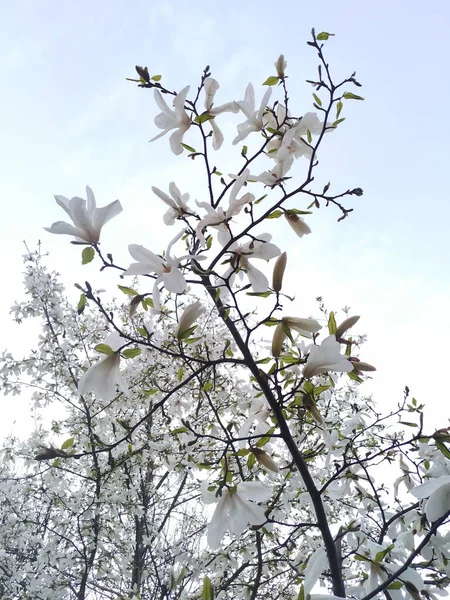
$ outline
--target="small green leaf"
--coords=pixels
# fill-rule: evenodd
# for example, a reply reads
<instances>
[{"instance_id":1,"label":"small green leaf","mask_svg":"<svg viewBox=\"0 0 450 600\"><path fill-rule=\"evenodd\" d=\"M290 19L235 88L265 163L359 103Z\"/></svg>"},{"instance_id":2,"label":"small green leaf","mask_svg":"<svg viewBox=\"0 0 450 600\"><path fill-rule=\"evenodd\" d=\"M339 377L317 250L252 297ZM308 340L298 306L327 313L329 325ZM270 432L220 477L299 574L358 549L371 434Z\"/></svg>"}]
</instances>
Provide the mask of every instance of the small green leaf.
<instances>
[{"instance_id":1,"label":"small green leaf","mask_svg":"<svg viewBox=\"0 0 450 600\"><path fill-rule=\"evenodd\" d=\"M328 326L329 334L332 335L336 335L337 327L335 316L333 311L331 311L329 315Z\"/></svg>"},{"instance_id":2,"label":"small green leaf","mask_svg":"<svg viewBox=\"0 0 450 600\"><path fill-rule=\"evenodd\" d=\"M146 390L142 390L143 393L147 396L152 396L158 393L158 389L154 388L152 389Z\"/></svg>"},{"instance_id":3,"label":"small green leaf","mask_svg":"<svg viewBox=\"0 0 450 600\"><path fill-rule=\"evenodd\" d=\"M148 333L146 329L139 327L137 329L138 333L144 337L147 337L148 335Z\"/></svg>"},{"instance_id":4,"label":"small green leaf","mask_svg":"<svg viewBox=\"0 0 450 600\"><path fill-rule=\"evenodd\" d=\"M248 469L250 470L255 465L256 459L255 455L252 453L248 456L247 465Z\"/></svg>"},{"instance_id":5,"label":"small green leaf","mask_svg":"<svg viewBox=\"0 0 450 600\"><path fill-rule=\"evenodd\" d=\"M279 81L279 77L275 76L271 76L266 79L266 80L263 84L263 85L272 86L276 85Z\"/></svg>"},{"instance_id":6,"label":"small green leaf","mask_svg":"<svg viewBox=\"0 0 450 600\"><path fill-rule=\"evenodd\" d=\"M299 594L298 592L297 600L305 600L305 594L304 587L303 583L300 587Z\"/></svg>"},{"instance_id":7,"label":"small green leaf","mask_svg":"<svg viewBox=\"0 0 450 600\"><path fill-rule=\"evenodd\" d=\"M203 582L203 587L202 591L201 600L214 600L214 589L211 581L209 577L205 575Z\"/></svg>"},{"instance_id":8,"label":"small green leaf","mask_svg":"<svg viewBox=\"0 0 450 600\"><path fill-rule=\"evenodd\" d=\"M242 149L242 155L246 156L248 151L248 148L245 144Z\"/></svg>"},{"instance_id":9,"label":"small green leaf","mask_svg":"<svg viewBox=\"0 0 450 600\"><path fill-rule=\"evenodd\" d=\"M268 443L271 439L271 437L275 431L276 427L272 427L266 434L257 441L256 446L260 448L261 447Z\"/></svg>"},{"instance_id":10,"label":"small green leaf","mask_svg":"<svg viewBox=\"0 0 450 600\"><path fill-rule=\"evenodd\" d=\"M79 300L77 307L77 311L78 315L81 315L84 311L87 301L86 297L84 293L82 293Z\"/></svg>"},{"instance_id":11,"label":"small green leaf","mask_svg":"<svg viewBox=\"0 0 450 600\"><path fill-rule=\"evenodd\" d=\"M151 80L157 82L158 82L162 79L162 75L155 75L151 77Z\"/></svg>"},{"instance_id":12,"label":"small green leaf","mask_svg":"<svg viewBox=\"0 0 450 600\"><path fill-rule=\"evenodd\" d=\"M137 294L139 293L134 290L125 286L118 285L118 287L123 293L127 295L132 296L139 295Z\"/></svg>"},{"instance_id":13,"label":"small green leaf","mask_svg":"<svg viewBox=\"0 0 450 600\"><path fill-rule=\"evenodd\" d=\"M285 213L281 210L276 210L269 214L267 218L270 219L277 219L283 215Z\"/></svg>"},{"instance_id":14,"label":"small green leaf","mask_svg":"<svg viewBox=\"0 0 450 600\"><path fill-rule=\"evenodd\" d=\"M177 378L179 382L181 382L183 378L183 369L184 368L180 367L177 372Z\"/></svg>"},{"instance_id":15,"label":"small green leaf","mask_svg":"<svg viewBox=\"0 0 450 600\"><path fill-rule=\"evenodd\" d=\"M196 150L192 147L184 143L181 143L181 146L190 152L195 153L196 153Z\"/></svg>"},{"instance_id":16,"label":"small green leaf","mask_svg":"<svg viewBox=\"0 0 450 600\"><path fill-rule=\"evenodd\" d=\"M322 32L317 35L317 40L321 41L325 41L329 39L329 37L336 35L331 33L326 32Z\"/></svg>"},{"instance_id":17,"label":"small green leaf","mask_svg":"<svg viewBox=\"0 0 450 600\"><path fill-rule=\"evenodd\" d=\"M312 136L310 131L308 128L307 133L307 139L309 144L313 143L312 142Z\"/></svg>"},{"instance_id":18,"label":"small green leaf","mask_svg":"<svg viewBox=\"0 0 450 600\"><path fill-rule=\"evenodd\" d=\"M169 432L173 435L176 435L182 433L186 433L189 431L187 427L181 427L176 429Z\"/></svg>"},{"instance_id":19,"label":"small green leaf","mask_svg":"<svg viewBox=\"0 0 450 600\"><path fill-rule=\"evenodd\" d=\"M212 390L213 388L213 383L210 381L208 381L202 386L201 391L207 392Z\"/></svg>"},{"instance_id":20,"label":"small green leaf","mask_svg":"<svg viewBox=\"0 0 450 600\"><path fill-rule=\"evenodd\" d=\"M418 427L418 424L411 422L399 421L399 425L400 424L410 427Z\"/></svg>"},{"instance_id":21,"label":"small green leaf","mask_svg":"<svg viewBox=\"0 0 450 600\"><path fill-rule=\"evenodd\" d=\"M223 173L217 170L216 169L213 173L214 175L221 176L223 175Z\"/></svg>"},{"instance_id":22,"label":"small green leaf","mask_svg":"<svg viewBox=\"0 0 450 600\"><path fill-rule=\"evenodd\" d=\"M114 352L110 346L102 343L97 345L96 345L94 349L98 352L101 353L108 355L110 355L114 354Z\"/></svg>"},{"instance_id":23,"label":"small green leaf","mask_svg":"<svg viewBox=\"0 0 450 600\"><path fill-rule=\"evenodd\" d=\"M204 113L195 117L194 121L199 124L205 123L205 122L213 119L216 117L213 115L211 115L207 113Z\"/></svg>"},{"instance_id":24,"label":"small green leaf","mask_svg":"<svg viewBox=\"0 0 450 600\"><path fill-rule=\"evenodd\" d=\"M322 385L314 388L314 395L317 396L318 396L325 391L331 387L331 385Z\"/></svg>"},{"instance_id":25,"label":"small green leaf","mask_svg":"<svg viewBox=\"0 0 450 600\"><path fill-rule=\"evenodd\" d=\"M343 107L343 104L340 100L337 104L336 109L336 119L339 119L339 117Z\"/></svg>"},{"instance_id":26,"label":"small green leaf","mask_svg":"<svg viewBox=\"0 0 450 600\"><path fill-rule=\"evenodd\" d=\"M351 92L347 92L342 96L346 99L360 100L364 100L364 97L362 97L358 95L356 95Z\"/></svg>"},{"instance_id":27,"label":"small green leaf","mask_svg":"<svg viewBox=\"0 0 450 600\"><path fill-rule=\"evenodd\" d=\"M358 382L359 383L363 383L363 380L352 371L351 371L347 373L348 377L353 380Z\"/></svg>"},{"instance_id":28,"label":"small green leaf","mask_svg":"<svg viewBox=\"0 0 450 600\"><path fill-rule=\"evenodd\" d=\"M72 437L68 439L61 445L61 450L66 450L70 448L74 445L74 438Z\"/></svg>"},{"instance_id":29,"label":"small green leaf","mask_svg":"<svg viewBox=\"0 0 450 600\"><path fill-rule=\"evenodd\" d=\"M346 118L336 119L332 124L332 127L336 127L341 123L346 120Z\"/></svg>"},{"instance_id":30,"label":"small green leaf","mask_svg":"<svg viewBox=\"0 0 450 600\"><path fill-rule=\"evenodd\" d=\"M280 321L276 319L272 318L270 318L265 321L264 320L264 325L270 327L277 326Z\"/></svg>"},{"instance_id":31,"label":"small green leaf","mask_svg":"<svg viewBox=\"0 0 450 600\"><path fill-rule=\"evenodd\" d=\"M399 581L395 581L392 583L386 588L387 590L392 589L397 590L402 588L403 586L403 582Z\"/></svg>"},{"instance_id":32,"label":"small green leaf","mask_svg":"<svg viewBox=\"0 0 450 600\"><path fill-rule=\"evenodd\" d=\"M395 546L394 544L390 544L389 546L382 551L376 553L374 560L374 562L379 563L381 563L384 559L391 551Z\"/></svg>"},{"instance_id":33,"label":"small green leaf","mask_svg":"<svg viewBox=\"0 0 450 600\"><path fill-rule=\"evenodd\" d=\"M314 93L313 92L313 97L318 106L320 107L322 106L322 102L320 98Z\"/></svg>"},{"instance_id":34,"label":"small green leaf","mask_svg":"<svg viewBox=\"0 0 450 600\"><path fill-rule=\"evenodd\" d=\"M436 446L447 459L450 459L450 451L447 447L445 443L440 440L435 440Z\"/></svg>"},{"instance_id":35,"label":"small green leaf","mask_svg":"<svg viewBox=\"0 0 450 600\"><path fill-rule=\"evenodd\" d=\"M264 292L247 292L246 296L253 296L266 298L270 296L272 293L271 291L268 291Z\"/></svg>"},{"instance_id":36,"label":"small green leaf","mask_svg":"<svg viewBox=\"0 0 450 600\"><path fill-rule=\"evenodd\" d=\"M89 246L85 248L84 248L82 252L82 265L88 264L89 263L93 260L95 255L95 251L93 247Z\"/></svg>"},{"instance_id":37,"label":"small green leaf","mask_svg":"<svg viewBox=\"0 0 450 600\"><path fill-rule=\"evenodd\" d=\"M128 348L122 351L122 354L124 358L129 359L133 358L138 355L141 354L141 349L136 347L137 348Z\"/></svg>"}]
</instances>

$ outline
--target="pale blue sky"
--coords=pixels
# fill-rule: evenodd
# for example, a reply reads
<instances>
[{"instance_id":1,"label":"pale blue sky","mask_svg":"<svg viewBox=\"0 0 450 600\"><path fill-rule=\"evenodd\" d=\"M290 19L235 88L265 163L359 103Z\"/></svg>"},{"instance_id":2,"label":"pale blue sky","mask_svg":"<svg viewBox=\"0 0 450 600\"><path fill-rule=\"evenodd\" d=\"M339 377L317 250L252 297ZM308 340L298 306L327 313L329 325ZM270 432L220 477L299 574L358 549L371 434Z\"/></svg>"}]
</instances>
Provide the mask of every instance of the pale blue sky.
<instances>
[{"instance_id":1,"label":"pale blue sky","mask_svg":"<svg viewBox=\"0 0 450 600\"><path fill-rule=\"evenodd\" d=\"M354 213L344 223L336 224L337 213L325 209L311 219L314 234L300 241L284 229L282 240L289 255L289 272L297 287L296 313L303 317L313 310L315 295L322 295L330 308L338 309L348 303L362 317L360 330L370 335L364 358L379 367L374 387L380 398L395 404L406 383L419 398L437 409L446 398L428 382L445 379L448 357L450 286L450 203L447 183L450 129L447 105L450 92L448 65L450 54L450 4L444 0L425 3L414 0L354 1L217 2L69 1L19 0L0 5L0 76L3 83L0 144L2 213L0 239L4 281L9 282L0 302L0 318L3 325L2 347L18 347L17 331L9 327L8 307L20 295L22 239L33 247L39 238L52 253L51 264L68 275L67 282L84 277L78 269L79 258L67 238L48 235L41 228L63 217L52 198L53 194L84 195L85 184L91 185L101 206L119 197L126 212L105 229L104 245L113 244L116 256L128 264L127 243L141 243L160 253L175 231L160 226L163 207L150 190L152 184L163 189L172 179L195 196L195 182L190 174L191 161L171 155L166 138L150 144L146 142L158 132L152 121L157 112L151 93L124 81L134 75L134 64L147 64L152 74L161 73L168 88L179 90L188 84L196 85L206 63L221 84L217 101L240 100L250 79L261 98L261 82L273 72L273 63L281 52L286 55L291 93L301 113L311 110L311 89L303 80L314 77L316 58L306 44L312 26L337 34L327 45L327 57L336 76L347 76L355 69L367 101L350 103L345 108L346 122L327 141L321 153L320 177L338 189L361 186L365 196L353 199ZM221 154L221 171L232 172L227 153Z\"/></svg>"}]
</instances>

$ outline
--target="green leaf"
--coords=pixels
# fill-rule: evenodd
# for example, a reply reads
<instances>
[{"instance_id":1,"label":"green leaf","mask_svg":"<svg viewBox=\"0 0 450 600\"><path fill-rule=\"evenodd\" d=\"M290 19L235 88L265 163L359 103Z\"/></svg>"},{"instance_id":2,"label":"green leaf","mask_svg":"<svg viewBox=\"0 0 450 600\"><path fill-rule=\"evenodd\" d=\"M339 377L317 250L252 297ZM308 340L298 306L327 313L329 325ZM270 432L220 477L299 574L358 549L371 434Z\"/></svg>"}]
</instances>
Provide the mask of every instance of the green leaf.
<instances>
[{"instance_id":1,"label":"green leaf","mask_svg":"<svg viewBox=\"0 0 450 600\"><path fill-rule=\"evenodd\" d=\"M450 459L450 451L447 447L445 443L440 440L435 440L436 446L442 453L447 459Z\"/></svg>"},{"instance_id":2,"label":"green leaf","mask_svg":"<svg viewBox=\"0 0 450 600\"><path fill-rule=\"evenodd\" d=\"M252 453L248 456L247 465L248 469L250 470L255 465L256 459L255 455Z\"/></svg>"},{"instance_id":3,"label":"green leaf","mask_svg":"<svg viewBox=\"0 0 450 600\"><path fill-rule=\"evenodd\" d=\"M275 432L276 427L272 427L266 434L257 441L256 446L260 448L261 447L268 443L271 439L272 434Z\"/></svg>"},{"instance_id":4,"label":"green leaf","mask_svg":"<svg viewBox=\"0 0 450 600\"><path fill-rule=\"evenodd\" d=\"M137 329L138 333L144 337L147 337L148 335L147 329L139 327Z\"/></svg>"},{"instance_id":5,"label":"green leaf","mask_svg":"<svg viewBox=\"0 0 450 600\"><path fill-rule=\"evenodd\" d=\"M177 378L179 382L181 382L183 378L183 369L184 368L180 367L177 372Z\"/></svg>"},{"instance_id":6,"label":"green leaf","mask_svg":"<svg viewBox=\"0 0 450 600\"><path fill-rule=\"evenodd\" d=\"M280 321L276 319L272 318L268 318L264 323L265 326L272 327L278 325L278 324Z\"/></svg>"},{"instance_id":7,"label":"green leaf","mask_svg":"<svg viewBox=\"0 0 450 600\"><path fill-rule=\"evenodd\" d=\"M214 175L221 176L223 175L223 173L219 171L215 170L213 173Z\"/></svg>"},{"instance_id":8,"label":"green leaf","mask_svg":"<svg viewBox=\"0 0 450 600\"><path fill-rule=\"evenodd\" d=\"M299 594L298 592L297 600L305 600L305 594L304 587L303 583L300 587Z\"/></svg>"},{"instance_id":9,"label":"green leaf","mask_svg":"<svg viewBox=\"0 0 450 600\"><path fill-rule=\"evenodd\" d=\"M384 559L391 551L395 546L395 544L390 544L387 548L382 551L376 553L374 560L374 562L379 563L381 563Z\"/></svg>"},{"instance_id":10,"label":"green leaf","mask_svg":"<svg viewBox=\"0 0 450 600\"><path fill-rule=\"evenodd\" d=\"M394 581L386 588L387 590L392 589L397 590L402 588L403 586L403 582L399 581Z\"/></svg>"},{"instance_id":11,"label":"green leaf","mask_svg":"<svg viewBox=\"0 0 450 600\"><path fill-rule=\"evenodd\" d=\"M316 39L320 41L325 41L329 39L329 37L336 35L331 33L326 32L322 32L318 34Z\"/></svg>"},{"instance_id":12,"label":"green leaf","mask_svg":"<svg viewBox=\"0 0 450 600\"><path fill-rule=\"evenodd\" d=\"M310 131L308 128L307 133L307 139L309 144L313 143L312 142L312 136Z\"/></svg>"},{"instance_id":13,"label":"green leaf","mask_svg":"<svg viewBox=\"0 0 450 600\"><path fill-rule=\"evenodd\" d=\"M246 156L248 151L248 148L245 144L242 149L242 155Z\"/></svg>"},{"instance_id":14,"label":"green leaf","mask_svg":"<svg viewBox=\"0 0 450 600\"><path fill-rule=\"evenodd\" d=\"M322 385L314 388L314 394L315 396L319 396L322 393L327 390L332 386L330 385Z\"/></svg>"},{"instance_id":15,"label":"green leaf","mask_svg":"<svg viewBox=\"0 0 450 600\"><path fill-rule=\"evenodd\" d=\"M267 218L270 219L276 219L280 217L284 214L284 211L280 210L276 210L269 214Z\"/></svg>"},{"instance_id":16,"label":"green leaf","mask_svg":"<svg viewBox=\"0 0 450 600\"><path fill-rule=\"evenodd\" d=\"M364 97L362 97L358 95L356 95L351 92L347 92L342 96L346 99L360 100L364 100Z\"/></svg>"},{"instance_id":17,"label":"green leaf","mask_svg":"<svg viewBox=\"0 0 450 600\"><path fill-rule=\"evenodd\" d=\"M363 380L352 371L351 371L347 373L348 377L353 380L358 382L359 383L363 383Z\"/></svg>"},{"instance_id":18,"label":"green leaf","mask_svg":"<svg viewBox=\"0 0 450 600\"><path fill-rule=\"evenodd\" d=\"M162 75L155 75L151 77L151 80L157 82L158 82L162 79Z\"/></svg>"},{"instance_id":19,"label":"green leaf","mask_svg":"<svg viewBox=\"0 0 450 600\"><path fill-rule=\"evenodd\" d=\"M139 295L137 294L139 293L134 290L125 286L118 285L118 287L123 293L127 295L132 296Z\"/></svg>"},{"instance_id":20,"label":"green leaf","mask_svg":"<svg viewBox=\"0 0 450 600\"><path fill-rule=\"evenodd\" d=\"M418 427L418 424L411 422L399 421L399 423L409 427Z\"/></svg>"},{"instance_id":21,"label":"green leaf","mask_svg":"<svg viewBox=\"0 0 450 600\"><path fill-rule=\"evenodd\" d=\"M197 151L194 148L184 143L181 143L181 146L190 152L194 153Z\"/></svg>"},{"instance_id":22,"label":"green leaf","mask_svg":"<svg viewBox=\"0 0 450 600\"><path fill-rule=\"evenodd\" d=\"M332 124L333 127L336 127L341 123L346 120L346 118L343 118L335 120Z\"/></svg>"},{"instance_id":23,"label":"green leaf","mask_svg":"<svg viewBox=\"0 0 450 600\"><path fill-rule=\"evenodd\" d=\"M318 106L320 107L322 106L322 102L320 98L314 93L313 92L313 97Z\"/></svg>"},{"instance_id":24,"label":"green leaf","mask_svg":"<svg viewBox=\"0 0 450 600\"><path fill-rule=\"evenodd\" d=\"M114 354L114 352L110 346L103 343L96 345L94 349L98 352L101 353L105 354L110 356L110 355Z\"/></svg>"},{"instance_id":25,"label":"green leaf","mask_svg":"<svg viewBox=\"0 0 450 600\"><path fill-rule=\"evenodd\" d=\"M213 115L211 115L207 113L203 113L203 114L196 116L194 120L196 123L201 124L207 121L214 119L216 117Z\"/></svg>"},{"instance_id":26,"label":"green leaf","mask_svg":"<svg viewBox=\"0 0 450 600\"><path fill-rule=\"evenodd\" d=\"M137 348L128 348L122 351L122 354L124 358L128 359L133 358L138 355L141 354L141 349L136 347Z\"/></svg>"},{"instance_id":27,"label":"green leaf","mask_svg":"<svg viewBox=\"0 0 450 600\"><path fill-rule=\"evenodd\" d=\"M87 301L86 297L84 293L82 293L79 300L77 307L77 311L78 315L81 315L84 311Z\"/></svg>"},{"instance_id":28,"label":"green leaf","mask_svg":"<svg viewBox=\"0 0 450 600\"><path fill-rule=\"evenodd\" d=\"M169 432L173 435L176 435L182 433L186 433L189 431L187 427L181 427L171 431Z\"/></svg>"},{"instance_id":29,"label":"green leaf","mask_svg":"<svg viewBox=\"0 0 450 600\"><path fill-rule=\"evenodd\" d=\"M328 326L329 334L332 335L336 335L337 327L335 316L333 311L331 311L329 315Z\"/></svg>"},{"instance_id":30,"label":"green leaf","mask_svg":"<svg viewBox=\"0 0 450 600\"><path fill-rule=\"evenodd\" d=\"M340 100L337 104L336 109L336 119L339 119L339 117L343 107L343 104Z\"/></svg>"},{"instance_id":31,"label":"green leaf","mask_svg":"<svg viewBox=\"0 0 450 600\"><path fill-rule=\"evenodd\" d=\"M275 76L271 76L266 79L266 80L263 84L263 85L272 86L276 85L279 81L279 77Z\"/></svg>"},{"instance_id":32,"label":"green leaf","mask_svg":"<svg viewBox=\"0 0 450 600\"><path fill-rule=\"evenodd\" d=\"M314 384L310 381L306 381L303 385L303 389L305 393L311 396L315 395L314 394Z\"/></svg>"},{"instance_id":33,"label":"green leaf","mask_svg":"<svg viewBox=\"0 0 450 600\"><path fill-rule=\"evenodd\" d=\"M158 393L158 389L154 388L152 389L146 390L142 390L143 393L147 396L152 396Z\"/></svg>"},{"instance_id":34,"label":"green leaf","mask_svg":"<svg viewBox=\"0 0 450 600\"><path fill-rule=\"evenodd\" d=\"M74 438L72 437L68 439L61 445L61 450L66 450L70 448L74 445Z\"/></svg>"},{"instance_id":35,"label":"green leaf","mask_svg":"<svg viewBox=\"0 0 450 600\"><path fill-rule=\"evenodd\" d=\"M247 292L246 296L254 296L266 298L270 296L272 293L271 291L268 291L264 292Z\"/></svg>"},{"instance_id":36,"label":"green leaf","mask_svg":"<svg viewBox=\"0 0 450 600\"><path fill-rule=\"evenodd\" d=\"M213 383L210 381L208 381L202 386L201 391L207 392L213 389Z\"/></svg>"},{"instance_id":37,"label":"green leaf","mask_svg":"<svg viewBox=\"0 0 450 600\"><path fill-rule=\"evenodd\" d=\"M82 265L88 264L89 263L93 260L95 255L95 251L93 247L89 246L85 248L84 248L82 252Z\"/></svg>"}]
</instances>

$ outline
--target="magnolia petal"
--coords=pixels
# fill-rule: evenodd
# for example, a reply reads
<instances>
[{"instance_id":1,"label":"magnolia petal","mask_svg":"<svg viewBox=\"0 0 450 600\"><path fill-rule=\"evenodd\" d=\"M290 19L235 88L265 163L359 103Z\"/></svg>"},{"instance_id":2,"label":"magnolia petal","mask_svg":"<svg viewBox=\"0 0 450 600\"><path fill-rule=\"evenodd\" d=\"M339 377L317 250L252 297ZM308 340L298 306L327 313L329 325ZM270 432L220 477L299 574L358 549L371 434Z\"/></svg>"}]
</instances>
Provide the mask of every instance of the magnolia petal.
<instances>
[{"instance_id":1,"label":"magnolia petal","mask_svg":"<svg viewBox=\"0 0 450 600\"><path fill-rule=\"evenodd\" d=\"M321 574L325 568L327 560L326 553L324 548L318 548L311 556L308 562L303 583L305 592L305 596L310 593L319 578Z\"/></svg>"},{"instance_id":2,"label":"magnolia petal","mask_svg":"<svg viewBox=\"0 0 450 600\"><path fill-rule=\"evenodd\" d=\"M189 127L189 125L180 127L175 131L171 135L169 140L171 149L175 155L179 155L183 153L184 149L181 145L184 135Z\"/></svg>"},{"instance_id":3,"label":"magnolia petal","mask_svg":"<svg viewBox=\"0 0 450 600\"><path fill-rule=\"evenodd\" d=\"M123 209L119 200L117 200L104 207L94 209L93 218L92 216L94 229L100 231L103 226L114 217L121 213Z\"/></svg>"},{"instance_id":4,"label":"magnolia petal","mask_svg":"<svg viewBox=\"0 0 450 600\"><path fill-rule=\"evenodd\" d=\"M427 498L440 487L445 484L450 483L450 476L442 476L431 480L410 490L410 493L414 495L416 498L421 499Z\"/></svg>"},{"instance_id":5,"label":"magnolia petal","mask_svg":"<svg viewBox=\"0 0 450 600\"><path fill-rule=\"evenodd\" d=\"M175 293L180 293L184 292L187 286L185 279L181 272L176 268L172 267L171 271L166 273L166 272L162 274L164 285L167 291Z\"/></svg>"},{"instance_id":6,"label":"magnolia petal","mask_svg":"<svg viewBox=\"0 0 450 600\"><path fill-rule=\"evenodd\" d=\"M273 491L271 487L265 485L259 481L244 481L238 485L238 490L241 495L250 500L261 502L266 501L271 498Z\"/></svg>"},{"instance_id":7,"label":"magnolia petal","mask_svg":"<svg viewBox=\"0 0 450 600\"><path fill-rule=\"evenodd\" d=\"M153 271L161 275L165 267L165 263L163 259L147 249L141 245L131 244L127 247L130 253L133 258L144 265L148 269L147 272L151 272Z\"/></svg>"},{"instance_id":8,"label":"magnolia petal","mask_svg":"<svg viewBox=\"0 0 450 600\"><path fill-rule=\"evenodd\" d=\"M217 505L210 523L208 527L207 540L209 546L212 550L216 550L220 545L223 536L228 529L229 519L229 496L228 492L224 492Z\"/></svg>"},{"instance_id":9,"label":"magnolia petal","mask_svg":"<svg viewBox=\"0 0 450 600\"><path fill-rule=\"evenodd\" d=\"M246 272L249 280L252 286L253 291L259 293L266 292L269 288L269 283L267 277L260 271L249 262L247 260L246 267Z\"/></svg>"},{"instance_id":10,"label":"magnolia petal","mask_svg":"<svg viewBox=\"0 0 450 600\"><path fill-rule=\"evenodd\" d=\"M432 523L444 516L450 509L450 483L445 483L432 493L425 506L425 513L429 522Z\"/></svg>"},{"instance_id":11,"label":"magnolia petal","mask_svg":"<svg viewBox=\"0 0 450 600\"><path fill-rule=\"evenodd\" d=\"M95 209L96 209L96 203L94 194L90 186L86 186L87 202L86 200L87 212L91 215L93 214Z\"/></svg>"},{"instance_id":12,"label":"magnolia petal","mask_svg":"<svg viewBox=\"0 0 450 600\"><path fill-rule=\"evenodd\" d=\"M43 229L51 233L58 234L66 234L75 236L88 242L85 238L85 232L65 222L61 221L56 221L58 222L53 223L51 227L48 228L46 227Z\"/></svg>"}]
</instances>

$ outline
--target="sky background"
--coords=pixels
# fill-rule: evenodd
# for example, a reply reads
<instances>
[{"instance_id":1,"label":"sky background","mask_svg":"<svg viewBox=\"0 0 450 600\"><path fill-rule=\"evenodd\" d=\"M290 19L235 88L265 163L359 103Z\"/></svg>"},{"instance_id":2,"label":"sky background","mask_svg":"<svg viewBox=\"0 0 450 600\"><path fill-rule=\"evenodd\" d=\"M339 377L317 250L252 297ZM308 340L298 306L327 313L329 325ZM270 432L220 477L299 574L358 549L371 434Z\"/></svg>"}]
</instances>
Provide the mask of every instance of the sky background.
<instances>
[{"instance_id":1,"label":"sky background","mask_svg":"<svg viewBox=\"0 0 450 600\"><path fill-rule=\"evenodd\" d=\"M290 97L298 115L312 110L311 88L304 79L315 79L317 57L306 44L312 28L337 34L326 43L326 55L337 80L355 71L364 88L351 90L366 96L365 102L346 102L343 114L348 119L324 141L316 181L331 182L335 191L363 187L364 196L347 200L355 209L350 218L337 224L338 212L332 209L321 210L308 220L314 232L301 240L277 222L274 241L288 252L288 276L296 301L286 312L300 317L316 313L315 297L322 295L329 310L351 305L351 314L362 315L358 332L369 334L362 358L379 368L372 383L362 389L373 391L384 408L397 405L405 385L428 407L430 424L448 426L448 391L450 276L450 206L448 188L450 126L448 117L450 36L450 3L444 0L426 3L413 0L366 2L351 0L311 2L213 2L73 1L17 0L0 6L0 75L3 86L0 119L0 190L3 210L0 225L3 291L0 298L1 346L20 353L31 341L26 329L12 326L8 307L21 296L23 240L33 249L40 239L50 254L49 264L61 273L71 292L74 281L101 281L94 265L80 269L79 250L70 245L68 236L51 236L41 228L65 217L52 198L54 194L85 196L86 183L93 188L100 206L120 198L125 212L106 227L102 239L105 252L112 249L117 262L128 265L127 244L136 242L161 253L177 230L162 225L163 204L151 192L152 184L164 190L171 180L200 201L203 190L186 154L176 157L170 152L167 137L149 144L148 140L159 132L152 121L158 112L151 91L137 88L124 77L135 77L134 64L148 65L151 74L161 74L168 89L179 90L189 84L196 86L207 63L221 86L216 103L242 99L249 80L254 84L258 103L263 93L262 82L274 72L273 62L283 52L288 62ZM218 170L231 173L237 164L230 144L241 115L224 115L225 149L216 156ZM6 397L4 429L16 418L18 425L28 412L23 399ZM289 207L305 208L304 202Z\"/></svg>"}]
</instances>

